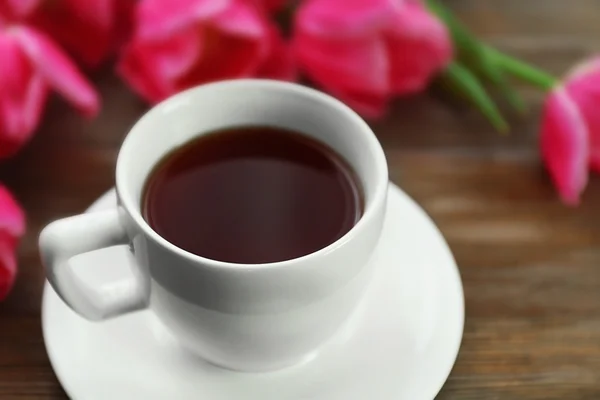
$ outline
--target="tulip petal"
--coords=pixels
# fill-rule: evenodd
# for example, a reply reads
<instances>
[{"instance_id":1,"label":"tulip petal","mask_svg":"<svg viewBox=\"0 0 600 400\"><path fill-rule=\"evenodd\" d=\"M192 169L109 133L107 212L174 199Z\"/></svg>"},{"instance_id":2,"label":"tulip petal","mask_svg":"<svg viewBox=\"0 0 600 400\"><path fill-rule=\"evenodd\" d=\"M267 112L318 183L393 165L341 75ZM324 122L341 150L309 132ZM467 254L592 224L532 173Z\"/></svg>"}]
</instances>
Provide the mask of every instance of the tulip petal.
<instances>
[{"instance_id":1,"label":"tulip petal","mask_svg":"<svg viewBox=\"0 0 600 400\"><path fill-rule=\"evenodd\" d=\"M244 3L238 0L231 3L229 7L226 7L223 11L219 13L211 20L211 24L226 33L243 37L258 39L266 37L267 33L266 23L255 9Z\"/></svg>"},{"instance_id":2,"label":"tulip petal","mask_svg":"<svg viewBox=\"0 0 600 400\"><path fill-rule=\"evenodd\" d=\"M21 51L18 44L14 38L10 36L5 35L0 37L0 54L2 54L2 61L0 64L0 86L2 89L2 96L0 96L0 110L2 122L2 133L14 140L26 134L24 127L21 109L23 106L26 89L33 74L30 64Z\"/></svg>"},{"instance_id":3,"label":"tulip petal","mask_svg":"<svg viewBox=\"0 0 600 400\"><path fill-rule=\"evenodd\" d=\"M19 42L22 49L34 67L43 77L48 84L88 116L94 116L99 110L99 100L98 95L94 89L73 63L67 57L49 38L33 29L25 27L20 27L13 32Z\"/></svg>"},{"instance_id":4,"label":"tulip petal","mask_svg":"<svg viewBox=\"0 0 600 400\"><path fill-rule=\"evenodd\" d=\"M183 32L172 37L167 41L148 44L153 48L146 51L147 61L149 65L162 80L170 80L178 78L189 70L197 60L201 52L203 43L200 35L195 28L191 28L188 32Z\"/></svg>"},{"instance_id":5,"label":"tulip petal","mask_svg":"<svg viewBox=\"0 0 600 400\"><path fill-rule=\"evenodd\" d=\"M22 115L24 122L24 130L27 132L33 132L38 125L43 114L43 110L48 94L48 87L42 76L39 74L35 74L30 80L25 92L25 100L22 111Z\"/></svg>"},{"instance_id":6,"label":"tulip petal","mask_svg":"<svg viewBox=\"0 0 600 400\"><path fill-rule=\"evenodd\" d=\"M40 75L32 69L28 59L24 55L15 39L10 36L0 36L0 54L4 55L0 66L0 87L2 87L2 94L0 98L0 130L3 134L0 138L0 157L5 157L14 154L30 137L39 122L47 96L47 86Z\"/></svg>"},{"instance_id":7,"label":"tulip petal","mask_svg":"<svg viewBox=\"0 0 600 400\"><path fill-rule=\"evenodd\" d=\"M137 22L146 27L147 31L144 35L138 33L126 47L118 66L119 73L143 96L152 102L160 101L170 95L190 87L213 81L256 76L260 68L269 57L271 35L268 22L257 8L239 0L228 0L223 6L210 8L204 0L197 0L187 5L202 5L202 18L187 18L195 12L183 8L164 12L182 13L186 16L177 15L175 19L170 19L170 34L166 37L164 26L152 24L153 13L138 13L138 18L148 18ZM178 7L186 2L181 0L171 3L165 0L148 0L156 9L174 6Z\"/></svg>"},{"instance_id":8,"label":"tulip petal","mask_svg":"<svg viewBox=\"0 0 600 400\"><path fill-rule=\"evenodd\" d=\"M4 300L8 295L14 284L17 270L17 264L15 254L15 248L10 246L0 235L0 301Z\"/></svg>"},{"instance_id":9,"label":"tulip petal","mask_svg":"<svg viewBox=\"0 0 600 400\"><path fill-rule=\"evenodd\" d=\"M260 66L256 75L257 77L275 79L287 81L294 81L297 75L297 72L294 55L291 47L284 40L278 28L274 25L269 25L269 50L267 56Z\"/></svg>"},{"instance_id":10,"label":"tulip petal","mask_svg":"<svg viewBox=\"0 0 600 400\"><path fill-rule=\"evenodd\" d=\"M588 131L584 121L576 105L562 86L553 90L546 99L541 129L541 152L547 168L562 199L566 204L573 205L578 204L580 195L587 184L588 176L587 170L590 150L588 140Z\"/></svg>"},{"instance_id":11,"label":"tulip petal","mask_svg":"<svg viewBox=\"0 0 600 400\"><path fill-rule=\"evenodd\" d=\"M137 22L137 33L139 37L148 40L166 38L201 21L205 21L217 15L227 8L231 2L230 0L144 0L138 5L136 18Z\"/></svg>"},{"instance_id":12,"label":"tulip petal","mask_svg":"<svg viewBox=\"0 0 600 400\"><path fill-rule=\"evenodd\" d=\"M595 147L591 149L590 160L590 169L597 173L600 173L600 148L596 146L597 147Z\"/></svg>"},{"instance_id":13,"label":"tulip petal","mask_svg":"<svg viewBox=\"0 0 600 400\"><path fill-rule=\"evenodd\" d=\"M25 217L21 208L14 198L4 186L0 185L0 301L4 299L8 294L14 282L17 268L15 253L19 238L24 234L25 228Z\"/></svg>"},{"instance_id":14,"label":"tulip petal","mask_svg":"<svg viewBox=\"0 0 600 400\"><path fill-rule=\"evenodd\" d=\"M161 101L177 90L176 80L185 76L191 69L201 56L204 43L202 34L197 27L191 27L186 31L182 31L165 41L151 41L135 40L126 47L118 67L119 72L140 94L152 103Z\"/></svg>"},{"instance_id":15,"label":"tulip petal","mask_svg":"<svg viewBox=\"0 0 600 400\"><path fill-rule=\"evenodd\" d=\"M294 44L299 63L305 73L312 79L323 86L334 87L342 91L347 91L385 95L390 92L389 71L389 64L385 42L377 37L353 40L326 40L309 35L299 34Z\"/></svg>"},{"instance_id":16,"label":"tulip petal","mask_svg":"<svg viewBox=\"0 0 600 400\"><path fill-rule=\"evenodd\" d=\"M431 14L418 2L409 2L400 11L395 14L394 21L390 26L387 37L388 52L391 62L391 83L395 94L405 94L423 90L435 73L440 72L452 59L452 47L448 32L441 22Z\"/></svg>"},{"instance_id":17,"label":"tulip petal","mask_svg":"<svg viewBox=\"0 0 600 400\"><path fill-rule=\"evenodd\" d=\"M137 41L133 41L126 46L123 51L122 56L118 63L117 70L120 76L139 94L151 103L157 103L168 97L172 90L170 82L160 79L157 75L156 70L152 69L153 52L155 48L153 45L147 45ZM156 45L160 46L161 42Z\"/></svg>"},{"instance_id":18,"label":"tulip petal","mask_svg":"<svg viewBox=\"0 0 600 400\"><path fill-rule=\"evenodd\" d=\"M265 44L265 39L260 39L235 35L219 30L212 26L205 26L202 32L202 39L203 43L199 60L188 74L178 79L177 85L178 91L197 85L220 80L250 77L255 75L268 50Z\"/></svg>"},{"instance_id":19,"label":"tulip petal","mask_svg":"<svg viewBox=\"0 0 600 400\"><path fill-rule=\"evenodd\" d=\"M73 0L59 0L61 1L56 1L54 6L49 6L46 12L51 14L52 16L56 16L68 14L71 18L76 17L85 23L92 24L103 27L107 29L111 27L113 19L112 19L115 3L115 1L126 1L124 0L95 0L91 1Z\"/></svg>"},{"instance_id":20,"label":"tulip petal","mask_svg":"<svg viewBox=\"0 0 600 400\"><path fill-rule=\"evenodd\" d=\"M25 215L22 209L13 196L4 185L0 185L0 232L4 233L15 240L23 235L25 231Z\"/></svg>"},{"instance_id":21,"label":"tulip petal","mask_svg":"<svg viewBox=\"0 0 600 400\"><path fill-rule=\"evenodd\" d=\"M387 113L390 98L388 97L375 94L352 92L342 92L336 93L335 90L328 90L331 94L339 99L362 116L366 118L373 119L381 118L383 116Z\"/></svg>"},{"instance_id":22,"label":"tulip petal","mask_svg":"<svg viewBox=\"0 0 600 400\"><path fill-rule=\"evenodd\" d=\"M122 5L129 3L133 0L96 0L92 1L70 0L61 0L41 8L34 16L32 20L33 25L50 36L68 51L90 66L97 66L106 56L114 44L117 18L117 4ZM124 10L124 7L120 6L119 10Z\"/></svg>"},{"instance_id":23,"label":"tulip petal","mask_svg":"<svg viewBox=\"0 0 600 400\"><path fill-rule=\"evenodd\" d=\"M283 8L287 0L248 0L250 4L254 4L257 7L264 12L269 13L275 13Z\"/></svg>"},{"instance_id":24,"label":"tulip petal","mask_svg":"<svg viewBox=\"0 0 600 400\"><path fill-rule=\"evenodd\" d=\"M577 105L583 117L588 128L590 144L590 168L596 172L600 172L600 115L598 108L600 104L600 57L595 57L575 67L571 73L566 77L565 88L569 95Z\"/></svg>"},{"instance_id":25,"label":"tulip petal","mask_svg":"<svg viewBox=\"0 0 600 400\"><path fill-rule=\"evenodd\" d=\"M0 139L0 159L14 155L29 140L40 121L45 103L47 99L48 88L42 77L36 73L27 83L23 93L19 98L10 99L6 98L0 99L0 113L4 135Z\"/></svg>"},{"instance_id":26,"label":"tulip petal","mask_svg":"<svg viewBox=\"0 0 600 400\"><path fill-rule=\"evenodd\" d=\"M0 4L0 13L10 18L19 19L27 16L31 14L35 9L39 7L41 0L3 0Z\"/></svg>"},{"instance_id":27,"label":"tulip petal","mask_svg":"<svg viewBox=\"0 0 600 400\"><path fill-rule=\"evenodd\" d=\"M378 0L310 0L303 3L297 12L296 21L296 29L303 31L307 34L316 35L323 38L342 39L359 38L372 35L382 30L389 24L392 17L401 5L402 1Z\"/></svg>"}]
</instances>

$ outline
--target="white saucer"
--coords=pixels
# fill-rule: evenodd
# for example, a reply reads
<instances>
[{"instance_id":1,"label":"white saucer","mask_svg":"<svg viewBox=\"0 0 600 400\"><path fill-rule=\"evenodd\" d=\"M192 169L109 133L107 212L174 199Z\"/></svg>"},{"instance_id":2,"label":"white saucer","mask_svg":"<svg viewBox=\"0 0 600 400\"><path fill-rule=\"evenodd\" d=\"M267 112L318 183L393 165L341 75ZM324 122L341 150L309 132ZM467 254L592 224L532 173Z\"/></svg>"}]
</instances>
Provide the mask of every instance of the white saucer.
<instances>
[{"instance_id":1,"label":"white saucer","mask_svg":"<svg viewBox=\"0 0 600 400\"><path fill-rule=\"evenodd\" d=\"M45 288L42 314L45 343L53 367L60 381L70 397L77 400L106 399L117 400L121 399L276 400L401 400L433 399L444 383L455 361L462 337L464 317L463 293L458 270L443 237L422 209L395 185L390 185L387 217L381 241L373 261L377 263L377 268L365 300L349 327L323 348L317 357L303 364L275 372L258 374L233 372L215 367L184 352L150 311L146 311L101 323L91 323L72 313L47 283ZM79 268L90 282L103 281L123 272L117 262L125 249L115 248L94 254L94 263L82 256ZM108 192L91 207L90 211L106 208L116 202L114 192Z\"/></svg>"}]
</instances>

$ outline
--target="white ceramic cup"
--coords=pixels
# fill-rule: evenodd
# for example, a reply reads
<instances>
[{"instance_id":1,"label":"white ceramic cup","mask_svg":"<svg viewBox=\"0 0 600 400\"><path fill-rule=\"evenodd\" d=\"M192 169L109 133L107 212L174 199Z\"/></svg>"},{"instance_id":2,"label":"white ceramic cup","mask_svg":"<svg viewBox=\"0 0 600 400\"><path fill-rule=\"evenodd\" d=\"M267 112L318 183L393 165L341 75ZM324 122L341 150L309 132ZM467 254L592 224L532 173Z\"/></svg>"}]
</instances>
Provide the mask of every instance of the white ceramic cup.
<instances>
[{"instance_id":1,"label":"white ceramic cup","mask_svg":"<svg viewBox=\"0 0 600 400\"><path fill-rule=\"evenodd\" d=\"M90 320L102 320L149 307L184 346L210 362L231 369L249 371L273 370L294 364L310 356L335 333L349 317L361 298L370 276L369 259L379 239L385 212L388 181L387 163L380 144L367 124L347 106L323 93L295 84L263 80L235 80L210 84L187 90L160 103L141 118L130 131L119 152L116 170L118 205L112 210L74 216L51 223L40 234L40 249L49 282L66 304L80 315ZM226 127L264 125L287 128L305 133L331 146L353 166L364 189L365 209L361 219L346 235L319 251L288 261L250 265L222 262L201 257L182 250L157 234L142 217L140 208L144 184L153 168L168 152L198 136ZM73 271L70 261L74 256L116 245L128 245L133 256L123 260L133 271L132 278L95 288L89 287Z\"/></svg>"}]
</instances>

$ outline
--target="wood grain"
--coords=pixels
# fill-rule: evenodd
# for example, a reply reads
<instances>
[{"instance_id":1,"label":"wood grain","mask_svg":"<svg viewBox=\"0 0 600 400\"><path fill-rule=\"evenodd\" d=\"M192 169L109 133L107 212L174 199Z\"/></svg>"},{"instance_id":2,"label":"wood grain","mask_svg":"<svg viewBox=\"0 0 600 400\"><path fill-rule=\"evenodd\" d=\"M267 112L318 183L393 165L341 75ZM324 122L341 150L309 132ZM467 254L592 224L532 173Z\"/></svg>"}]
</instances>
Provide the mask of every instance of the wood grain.
<instances>
[{"instance_id":1,"label":"wood grain","mask_svg":"<svg viewBox=\"0 0 600 400\"><path fill-rule=\"evenodd\" d=\"M560 204L537 156L537 125L542 95L526 87L521 87L531 112L526 118L510 117L514 131L507 137L498 136L474 110L447 101L434 92L397 101L390 116L372 124L387 152L392 179L426 208L447 238L460 267L466 296L466 325L462 347L456 366L438 398L442 400L553 399L600 400L600 207L600 178L593 176L579 208L568 208ZM93 200L113 185L113 173L117 150L126 132L146 107L109 72L95 77L104 99L103 113L94 121L84 121L60 100L51 101L41 128L29 145L15 158L0 165L0 179L14 191L28 212L28 232L19 250L20 275L13 292L0 306L0 399L62 399L66 397L52 371L45 352L40 325L40 299L44 280L37 251L37 234L50 220L83 211ZM492 44L559 74L600 47L600 0L454 0L448 2L472 29Z\"/></svg>"}]
</instances>

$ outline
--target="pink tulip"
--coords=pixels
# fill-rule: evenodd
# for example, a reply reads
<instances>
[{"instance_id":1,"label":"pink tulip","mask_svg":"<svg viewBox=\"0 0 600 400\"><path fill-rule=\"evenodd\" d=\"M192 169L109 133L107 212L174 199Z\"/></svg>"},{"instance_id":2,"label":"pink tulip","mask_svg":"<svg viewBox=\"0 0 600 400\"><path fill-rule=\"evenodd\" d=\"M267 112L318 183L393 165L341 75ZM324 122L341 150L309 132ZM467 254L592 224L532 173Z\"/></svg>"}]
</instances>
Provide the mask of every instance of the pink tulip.
<instances>
[{"instance_id":1,"label":"pink tulip","mask_svg":"<svg viewBox=\"0 0 600 400\"><path fill-rule=\"evenodd\" d=\"M290 52L277 29L255 5L245 0L143 0L138 5L135 17L136 26L133 39L126 47L118 66L119 72L128 83L147 100L154 103L189 87L217 80L250 77L263 77L289 80L294 77L294 66Z\"/></svg>"},{"instance_id":2,"label":"pink tulip","mask_svg":"<svg viewBox=\"0 0 600 400\"><path fill-rule=\"evenodd\" d=\"M412 0L308 0L300 6L296 16L294 34L295 40L294 44L300 68L310 79L366 116L379 116L384 112L388 102L393 96L407 94L423 90L433 76L449 62L452 54L450 39L444 25L427 11L420 2Z\"/></svg>"},{"instance_id":3,"label":"pink tulip","mask_svg":"<svg viewBox=\"0 0 600 400\"><path fill-rule=\"evenodd\" d=\"M23 211L10 193L4 186L0 185L0 301L4 299L8 294L14 283L17 269L17 265L15 253L20 237L24 234L25 228L25 219Z\"/></svg>"},{"instance_id":4,"label":"pink tulip","mask_svg":"<svg viewBox=\"0 0 600 400\"><path fill-rule=\"evenodd\" d=\"M600 103L600 56L584 63L573 70L562 83L552 89L545 102L540 137L541 153L547 168L556 186L561 198L567 204L576 206L579 202L580 196L587 184L589 169L600 173L600 115L597 108Z\"/></svg>"},{"instance_id":5,"label":"pink tulip","mask_svg":"<svg viewBox=\"0 0 600 400\"><path fill-rule=\"evenodd\" d=\"M92 116L99 111L99 100L96 92L67 57L47 36L33 28L21 25L6 25L9 21L0 17L0 157L6 157L17 151L30 137L40 120L50 87L58 92L86 115Z\"/></svg>"},{"instance_id":6,"label":"pink tulip","mask_svg":"<svg viewBox=\"0 0 600 400\"><path fill-rule=\"evenodd\" d=\"M77 58L88 66L96 66L103 61L118 44L125 39L131 24L131 18L135 0L25 0L24 3L36 3L35 8L29 6L30 13L28 17L33 24L56 40ZM15 3L23 0L9 0ZM20 8L26 8L22 4Z\"/></svg>"},{"instance_id":7,"label":"pink tulip","mask_svg":"<svg viewBox=\"0 0 600 400\"><path fill-rule=\"evenodd\" d=\"M272 14L277 12L281 10L285 5L285 4L291 2L286 0L248 0L253 3L261 9L267 12Z\"/></svg>"},{"instance_id":8,"label":"pink tulip","mask_svg":"<svg viewBox=\"0 0 600 400\"><path fill-rule=\"evenodd\" d=\"M6 18L11 19L20 19L25 17L31 14L39 5L40 0L2 0L0 3L0 14Z\"/></svg>"}]
</instances>

